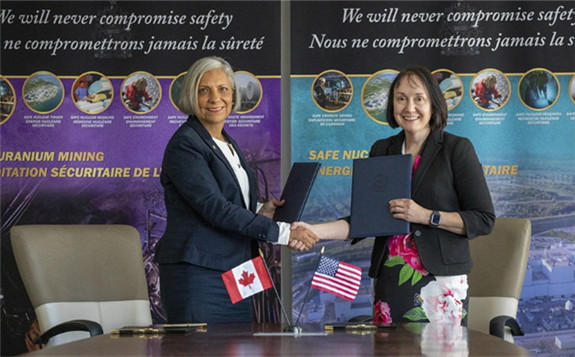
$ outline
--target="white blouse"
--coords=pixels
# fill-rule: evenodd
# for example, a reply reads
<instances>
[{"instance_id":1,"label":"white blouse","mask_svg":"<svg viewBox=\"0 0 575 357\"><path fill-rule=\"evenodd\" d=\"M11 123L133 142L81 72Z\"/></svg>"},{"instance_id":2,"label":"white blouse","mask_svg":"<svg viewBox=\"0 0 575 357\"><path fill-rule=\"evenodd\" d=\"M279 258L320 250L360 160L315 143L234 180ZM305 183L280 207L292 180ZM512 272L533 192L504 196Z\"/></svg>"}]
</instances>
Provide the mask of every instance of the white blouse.
<instances>
[{"instance_id":1,"label":"white blouse","mask_svg":"<svg viewBox=\"0 0 575 357\"><path fill-rule=\"evenodd\" d=\"M233 169L239 183L246 207L244 208L249 209L250 204L249 185L249 180L246 171L242 166L239 157L236 153L231 143L212 137L221 150ZM290 225L289 223L281 222L277 222L280 230L279 232L278 243L283 245L287 245L289 241ZM258 211L261 206L258 202Z\"/></svg>"}]
</instances>

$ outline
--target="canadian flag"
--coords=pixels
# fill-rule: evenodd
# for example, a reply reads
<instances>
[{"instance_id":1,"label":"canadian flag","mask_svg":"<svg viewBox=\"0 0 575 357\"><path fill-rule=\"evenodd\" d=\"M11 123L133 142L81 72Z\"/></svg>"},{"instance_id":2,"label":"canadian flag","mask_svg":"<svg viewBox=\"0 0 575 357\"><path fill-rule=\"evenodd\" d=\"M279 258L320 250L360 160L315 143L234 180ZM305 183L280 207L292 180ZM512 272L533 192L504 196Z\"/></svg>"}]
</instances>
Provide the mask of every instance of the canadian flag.
<instances>
[{"instance_id":1,"label":"canadian flag","mask_svg":"<svg viewBox=\"0 0 575 357\"><path fill-rule=\"evenodd\" d=\"M258 256L222 274L222 278L231 300L232 304L234 304L261 291L266 290L273 287L271 280L264 262L261 256Z\"/></svg>"}]
</instances>

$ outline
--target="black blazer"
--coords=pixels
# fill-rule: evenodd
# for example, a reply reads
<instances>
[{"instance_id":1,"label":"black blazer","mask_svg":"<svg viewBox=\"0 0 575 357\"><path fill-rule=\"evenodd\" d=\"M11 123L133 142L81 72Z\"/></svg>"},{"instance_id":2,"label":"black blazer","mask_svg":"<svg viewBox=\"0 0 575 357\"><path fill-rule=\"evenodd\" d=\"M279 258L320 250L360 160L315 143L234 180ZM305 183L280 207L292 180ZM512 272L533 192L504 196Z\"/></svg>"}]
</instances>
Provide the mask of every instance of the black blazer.
<instances>
[{"instance_id":1,"label":"black blazer","mask_svg":"<svg viewBox=\"0 0 575 357\"><path fill-rule=\"evenodd\" d=\"M422 264L426 270L435 275L442 276L466 274L470 272L472 265L468 239L491 233L495 220L495 215L491 197L482 168L471 142L467 139L442 131L432 131L429 136L421 153L421 160L412 180L412 199L420 205L428 209L451 212L459 212L465 224L466 232L464 236L426 225L411 224L411 229ZM371 147L370 156L396 155L401 154L405 135L403 131L397 135L377 141ZM387 239L378 236L374 241L369 275L374 278L378 276L379 270L386 253Z\"/></svg>"},{"instance_id":2,"label":"black blazer","mask_svg":"<svg viewBox=\"0 0 575 357\"><path fill-rule=\"evenodd\" d=\"M250 189L250 207L246 210L239 184L231 166L213 139L197 118L191 116L173 135L166 147L162 165L160 180L164 190L164 196L167 213L167 225L165 233L156 246L155 261L159 263L172 263L185 262L217 270L226 271L254 257L256 241L278 242L279 228L276 222L264 216L256 214L257 196L256 178L249 168L244 156L234 140L224 130L224 136L232 145L249 177Z\"/></svg>"}]
</instances>

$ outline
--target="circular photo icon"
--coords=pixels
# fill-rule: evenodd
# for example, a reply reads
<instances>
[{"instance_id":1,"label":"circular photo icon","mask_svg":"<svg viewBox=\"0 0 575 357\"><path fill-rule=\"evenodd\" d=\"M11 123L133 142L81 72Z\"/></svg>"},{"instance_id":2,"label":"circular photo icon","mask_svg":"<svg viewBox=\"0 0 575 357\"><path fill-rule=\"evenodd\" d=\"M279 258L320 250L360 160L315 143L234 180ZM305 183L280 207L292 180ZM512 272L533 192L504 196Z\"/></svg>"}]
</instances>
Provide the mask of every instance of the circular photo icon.
<instances>
[{"instance_id":1,"label":"circular photo icon","mask_svg":"<svg viewBox=\"0 0 575 357\"><path fill-rule=\"evenodd\" d=\"M560 89L559 82L555 75L546 69L538 68L529 71L523 75L519 82L519 96L523 104L527 107L534 110L544 110L554 105L559 97Z\"/></svg>"},{"instance_id":2,"label":"circular photo icon","mask_svg":"<svg viewBox=\"0 0 575 357\"><path fill-rule=\"evenodd\" d=\"M252 74L248 72L242 71L237 71L234 75L235 77L237 88L240 92L241 103L240 108L236 111L241 114L247 113L253 110L258 106L261 101L262 97L262 86L258 78Z\"/></svg>"},{"instance_id":3,"label":"circular photo icon","mask_svg":"<svg viewBox=\"0 0 575 357\"><path fill-rule=\"evenodd\" d=\"M570 81L570 87L569 85L570 91L570 96L573 102L575 103L575 74Z\"/></svg>"},{"instance_id":4,"label":"circular photo icon","mask_svg":"<svg viewBox=\"0 0 575 357\"><path fill-rule=\"evenodd\" d=\"M178 103L180 93L183 81L187 72L182 72L184 73L179 74L172 82L170 86L170 100L172 104L175 108L179 110L177 103Z\"/></svg>"},{"instance_id":5,"label":"circular photo icon","mask_svg":"<svg viewBox=\"0 0 575 357\"><path fill-rule=\"evenodd\" d=\"M386 115L387 107L391 85L398 73L398 71L392 70L381 70L371 75L366 81L362 89L362 106L367 115L374 121L381 124L387 124Z\"/></svg>"},{"instance_id":6,"label":"circular photo icon","mask_svg":"<svg viewBox=\"0 0 575 357\"><path fill-rule=\"evenodd\" d=\"M0 75L0 126L4 123L11 117L14 112L16 105L16 97L14 89L11 83L4 77Z\"/></svg>"},{"instance_id":7,"label":"circular photo icon","mask_svg":"<svg viewBox=\"0 0 575 357\"><path fill-rule=\"evenodd\" d=\"M499 110L501 108L507 103L510 97L511 85L507 77L500 71L493 69L486 69L481 71L473 78L470 89L470 94L475 105L484 110L493 111Z\"/></svg>"},{"instance_id":8,"label":"circular photo icon","mask_svg":"<svg viewBox=\"0 0 575 357\"><path fill-rule=\"evenodd\" d=\"M462 80L453 72L449 70L445 69L439 69L431 73L437 81L447 104L448 110L452 110L460 104L463 97L464 90L464 86Z\"/></svg>"},{"instance_id":9,"label":"circular photo icon","mask_svg":"<svg viewBox=\"0 0 575 357\"><path fill-rule=\"evenodd\" d=\"M161 90L160 83L149 73L140 71L132 74L122 83L122 101L125 107L130 111L137 114L142 114L147 113L155 109L159 104L161 97Z\"/></svg>"},{"instance_id":10,"label":"circular photo icon","mask_svg":"<svg viewBox=\"0 0 575 357\"><path fill-rule=\"evenodd\" d=\"M347 107L351 101L353 96L353 88L350 79L342 72L335 70L329 70L321 73L319 75L312 84L312 96L316 104L325 111L332 112L340 111Z\"/></svg>"},{"instance_id":11,"label":"circular photo icon","mask_svg":"<svg viewBox=\"0 0 575 357\"><path fill-rule=\"evenodd\" d=\"M85 113L92 114L100 113L107 109L112 102L113 94L113 89L111 81L102 74L97 72L86 72L78 77L73 84L71 93L73 101L78 109Z\"/></svg>"},{"instance_id":12,"label":"circular photo icon","mask_svg":"<svg viewBox=\"0 0 575 357\"><path fill-rule=\"evenodd\" d=\"M25 82L23 86L22 93L24 101L28 108L37 113L46 114L54 111L62 104L64 97L64 87L61 81L52 73L44 71L40 71L31 75Z\"/></svg>"}]
</instances>

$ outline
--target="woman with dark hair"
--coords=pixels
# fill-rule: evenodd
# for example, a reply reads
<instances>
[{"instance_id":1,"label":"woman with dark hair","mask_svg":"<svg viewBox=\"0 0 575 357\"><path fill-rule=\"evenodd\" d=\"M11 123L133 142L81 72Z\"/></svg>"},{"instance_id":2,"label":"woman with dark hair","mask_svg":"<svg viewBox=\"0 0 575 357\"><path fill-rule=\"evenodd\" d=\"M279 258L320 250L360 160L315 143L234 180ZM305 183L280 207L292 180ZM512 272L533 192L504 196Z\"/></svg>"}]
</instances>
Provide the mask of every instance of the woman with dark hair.
<instances>
[{"instance_id":1,"label":"woman with dark hair","mask_svg":"<svg viewBox=\"0 0 575 357\"><path fill-rule=\"evenodd\" d=\"M375 238L369 274L374 280L374 321L386 323L404 321L437 321L463 324L467 299L467 276L472 266L468 240L491 232L495 219L493 204L483 171L473 146L469 140L443 131L447 123L447 106L437 82L428 70L422 67L409 67L398 74L391 86L386 116L390 127L403 129L398 134L375 142L371 147L370 156L411 154L413 159L411 198L394 199L389 202L389 209L394 218L410 221L410 234ZM301 222L296 223L312 230L322 239L349 239L349 219L341 219L337 221L312 225Z\"/></svg>"},{"instance_id":2,"label":"woman with dark hair","mask_svg":"<svg viewBox=\"0 0 575 357\"><path fill-rule=\"evenodd\" d=\"M302 227L291 229L290 223L272 221L276 207L284 203L277 200L258 203L256 180L240 148L224 129L224 123L229 114L240 106L240 97L233 71L228 62L219 57L206 57L198 60L190 67L182 83L178 105L180 110L189 115L188 120L177 130L168 143L164 155L160 180L163 187L167 216L166 231L156 247L155 260L159 264L161 297L169 323L253 321L251 298L232 304L220 274L256 257L259 242L287 245L296 250L309 250L319 239L310 231Z\"/></svg>"}]
</instances>

